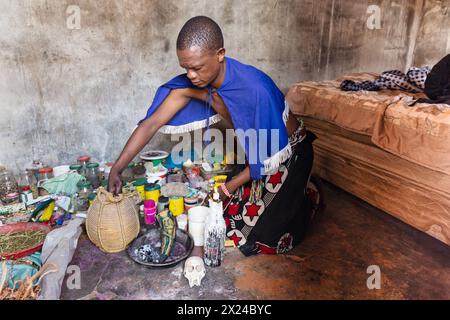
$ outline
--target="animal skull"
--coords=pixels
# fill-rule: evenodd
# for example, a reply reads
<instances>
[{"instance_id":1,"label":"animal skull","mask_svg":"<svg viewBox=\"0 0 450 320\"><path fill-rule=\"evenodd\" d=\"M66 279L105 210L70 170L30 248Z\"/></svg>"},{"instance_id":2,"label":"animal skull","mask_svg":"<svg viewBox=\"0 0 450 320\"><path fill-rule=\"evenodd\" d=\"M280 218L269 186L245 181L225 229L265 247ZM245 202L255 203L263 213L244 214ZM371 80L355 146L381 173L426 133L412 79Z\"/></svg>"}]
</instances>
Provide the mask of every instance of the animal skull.
<instances>
[{"instance_id":1,"label":"animal skull","mask_svg":"<svg viewBox=\"0 0 450 320\"><path fill-rule=\"evenodd\" d=\"M195 285L199 286L201 285L201 281L205 275L206 273L204 263L202 258L197 256L191 256L186 260L184 270L184 276L189 280L189 284L191 288Z\"/></svg>"}]
</instances>

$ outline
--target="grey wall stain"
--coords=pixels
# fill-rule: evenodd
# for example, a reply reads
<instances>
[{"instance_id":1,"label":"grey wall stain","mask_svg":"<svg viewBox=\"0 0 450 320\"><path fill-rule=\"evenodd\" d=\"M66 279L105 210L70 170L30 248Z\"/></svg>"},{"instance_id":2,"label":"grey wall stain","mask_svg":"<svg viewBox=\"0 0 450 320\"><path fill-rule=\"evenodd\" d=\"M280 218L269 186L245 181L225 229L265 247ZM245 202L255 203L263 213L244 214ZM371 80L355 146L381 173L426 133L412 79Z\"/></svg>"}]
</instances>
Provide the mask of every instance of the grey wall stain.
<instances>
[{"instance_id":1,"label":"grey wall stain","mask_svg":"<svg viewBox=\"0 0 450 320\"><path fill-rule=\"evenodd\" d=\"M196 15L207 15L216 20L222 28L228 55L255 66L269 74L284 92L293 83L303 80L319 80L338 77L344 73L367 71L379 72L394 68L405 69L408 59L414 65L433 64L450 50L450 0L424 0L418 15L418 3L423 0L363 0L359 1L337 0L229 0L213 3L206 0L181 1L169 0L108 0L104 1L84 0L26 0L22 1L5 0L0 2L0 80L0 162L17 171L33 159L40 159L51 165L70 164L81 154L90 154L98 161L110 161L116 158L137 122L144 116L159 85L183 71L178 64L175 51L176 35L186 20ZM370 30L366 29L367 7L372 4L380 5L382 12L382 30ZM66 27L67 5L78 5L81 10L81 30L70 30ZM170 136L158 134L146 148L169 148ZM421 21L415 32L413 26L419 16Z\"/></svg>"}]
</instances>

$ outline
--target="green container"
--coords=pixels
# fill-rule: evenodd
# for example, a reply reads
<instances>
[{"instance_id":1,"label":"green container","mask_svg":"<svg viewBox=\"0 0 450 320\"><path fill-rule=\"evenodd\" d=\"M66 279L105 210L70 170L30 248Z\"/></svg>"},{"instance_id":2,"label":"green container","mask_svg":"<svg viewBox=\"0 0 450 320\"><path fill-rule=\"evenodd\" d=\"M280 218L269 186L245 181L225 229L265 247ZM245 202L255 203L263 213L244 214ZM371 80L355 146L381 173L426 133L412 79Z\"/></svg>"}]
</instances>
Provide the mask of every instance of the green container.
<instances>
[{"instance_id":1,"label":"green container","mask_svg":"<svg viewBox=\"0 0 450 320\"><path fill-rule=\"evenodd\" d=\"M137 180L133 181L133 185L136 187L144 185L148 184L147 183L147 179L145 178L138 178L140 179L135 179Z\"/></svg>"}]
</instances>

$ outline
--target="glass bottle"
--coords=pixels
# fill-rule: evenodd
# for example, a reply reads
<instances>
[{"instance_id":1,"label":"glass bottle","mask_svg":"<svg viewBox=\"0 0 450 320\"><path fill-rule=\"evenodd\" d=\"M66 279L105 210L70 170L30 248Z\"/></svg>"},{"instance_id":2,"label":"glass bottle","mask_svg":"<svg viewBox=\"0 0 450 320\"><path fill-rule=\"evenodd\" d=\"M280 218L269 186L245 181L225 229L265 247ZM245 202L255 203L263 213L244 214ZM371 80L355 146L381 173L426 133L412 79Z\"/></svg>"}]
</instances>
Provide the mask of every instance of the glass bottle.
<instances>
[{"instance_id":1,"label":"glass bottle","mask_svg":"<svg viewBox=\"0 0 450 320\"><path fill-rule=\"evenodd\" d=\"M0 172L0 201L6 204L11 204L19 202L20 198L18 185L13 175L7 169L3 168Z\"/></svg>"},{"instance_id":2,"label":"glass bottle","mask_svg":"<svg viewBox=\"0 0 450 320\"><path fill-rule=\"evenodd\" d=\"M77 184L78 188L78 193L76 201L76 210L79 211L87 211L89 207L89 196L93 191L90 181L82 180Z\"/></svg>"},{"instance_id":3,"label":"glass bottle","mask_svg":"<svg viewBox=\"0 0 450 320\"><path fill-rule=\"evenodd\" d=\"M43 168L44 167L43 163L39 160L33 160L31 164L26 168L26 171L28 171L32 173L35 177L37 181L39 178L39 169Z\"/></svg>"},{"instance_id":4,"label":"glass bottle","mask_svg":"<svg viewBox=\"0 0 450 320\"><path fill-rule=\"evenodd\" d=\"M100 180L99 164L97 163L89 163L88 165L87 163L85 174L86 179L89 180L93 188L95 189L99 187L101 183Z\"/></svg>"},{"instance_id":5,"label":"glass bottle","mask_svg":"<svg viewBox=\"0 0 450 320\"><path fill-rule=\"evenodd\" d=\"M85 155L86 156L80 156L77 160L78 164L82 165L83 168L86 168L87 164L89 163L91 158L90 157Z\"/></svg>"},{"instance_id":6,"label":"glass bottle","mask_svg":"<svg viewBox=\"0 0 450 320\"><path fill-rule=\"evenodd\" d=\"M46 167L39 169L39 180L38 178L39 185L41 185L43 181L48 180L54 177L53 172L53 168L51 167Z\"/></svg>"},{"instance_id":7,"label":"glass bottle","mask_svg":"<svg viewBox=\"0 0 450 320\"><path fill-rule=\"evenodd\" d=\"M134 169L135 164L134 162L130 162L126 168L122 171L121 175L123 184L129 183L130 182L134 180L133 167Z\"/></svg>"},{"instance_id":8,"label":"glass bottle","mask_svg":"<svg viewBox=\"0 0 450 320\"><path fill-rule=\"evenodd\" d=\"M38 189L37 184L38 182L34 175L33 171L27 169L27 170L21 173L19 177L18 185L20 190L23 191L23 188L28 186L30 189L32 193L32 198L35 199L38 197Z\"/></svg>"},{"instance_id":9,"label":"glass bottle","mask_svg":"<svg viewBox=\"0 0 450 320\"><path fill-rule=\"evenodd\" d=\"M206 220L204 237L205 241L204 246L204 261L207 266L214 267L220 266L223 260L226 234L226 224L223 217L223 205L219 198L219 195L215 189L213 199L209 199L210 213Z\"/></svg>"}]
</instances>

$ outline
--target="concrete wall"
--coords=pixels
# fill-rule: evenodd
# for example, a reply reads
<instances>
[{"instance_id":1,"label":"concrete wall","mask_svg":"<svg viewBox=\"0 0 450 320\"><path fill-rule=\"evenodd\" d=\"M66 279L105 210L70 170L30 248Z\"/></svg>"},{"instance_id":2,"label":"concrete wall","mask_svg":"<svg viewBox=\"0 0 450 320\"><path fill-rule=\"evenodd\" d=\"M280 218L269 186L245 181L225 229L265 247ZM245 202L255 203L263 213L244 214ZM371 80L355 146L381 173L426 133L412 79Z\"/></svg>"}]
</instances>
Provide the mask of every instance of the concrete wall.
<instances>
[{"instance_id":1,"label":"concrete wall","mask_svg":"<svg viewBox=\"0 0 450 320\"><path fill-rule=\"evenodd\" d=\"M346 72L363 71L381 71L394 68L404 69L411 64L434 63L450 49L449 14L450 0L364 0L360 1L338 0L228 0L214 3L206 0L103 0L1 0L0 5L0 138L0 162L17 171L33 159L40 159L52 165L71 163L81 154L89 154L99 160L115 160L137 121L143 117L158 86L183 70L178 66L175 51L176 36L183 23L192 16L203 14L214 18L223 28L228 55L260 68L269 74L283 90L296 81L308 79L318 80L336 77ZM381 30L369 30L366 25L367 9L372 3L381 7ZM76 30L67 29L68 5L78 5L81 10L81 28ZM148 147L164 147L168 140L168 136L157 136Z\"/></svg>"}]
</instances>

